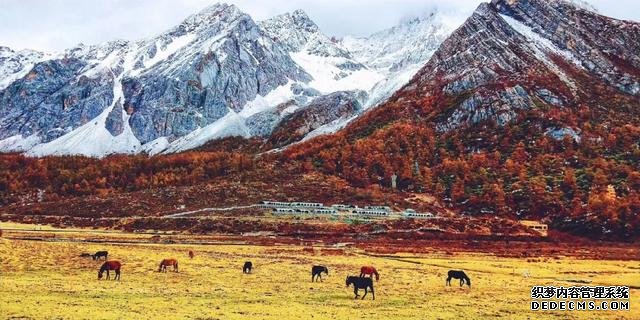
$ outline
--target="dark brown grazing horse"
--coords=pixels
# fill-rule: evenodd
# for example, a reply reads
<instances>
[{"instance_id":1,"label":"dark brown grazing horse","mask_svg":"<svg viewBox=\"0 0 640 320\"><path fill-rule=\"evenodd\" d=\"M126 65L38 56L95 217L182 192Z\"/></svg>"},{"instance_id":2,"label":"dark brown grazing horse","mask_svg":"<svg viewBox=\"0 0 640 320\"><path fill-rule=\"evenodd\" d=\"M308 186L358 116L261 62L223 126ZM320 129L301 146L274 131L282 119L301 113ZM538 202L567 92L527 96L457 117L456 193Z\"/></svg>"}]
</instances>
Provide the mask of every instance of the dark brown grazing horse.
<instances>
[{"instance_id":1,"label":"dark brown grazing horse","mask_svg":"<svg viewBox=\"0 0 640 320\"><path fill-rule=\"evenodd\" d=\"M189 250L188 255L190 259L193 259L195 255L193 251L191 250Z\"/></svg>"},{"instance_id":2,"label":"dark brown grazing horse","mask_svg":"<svg viewBox=\"0 0 640 320\"><path fill-rule=\"evenodd\" d=\"M360 277L352 276L348 276L346 279L346 285L348 288L350 284L354 284L354 289L355 299L359 298L358 289L365 289L365 294L361 298L364 299L368 292L368 288L371 291L373 300L375 300L375 296L373 284L373 279L369 278Z\"/></svg>"},{"instance_id":3,"label":"dark brown grazing horse","mask_svg":"<svg viewBox=\"0 0 640 320\"><path fill-rule=\"evenodd\" d=\"M322 283L322 279L321 274L324 273L327 275L328 275L328 268L324 266L313 266L312 269L312 282L316 281L319 279Z\"/></svg>"},{"instance_id":4,"label":"dark brown grazing horse","mask_svg":"<svg viewBox=\"0 0 640 320\"><path fill-rule=\"evenodd\" d=\"M360 277L364 277L367 275L372 278L375 274L376 281L379 281L379 275L377 271L374 267L370 266L362 266L361 269Z\"/></svg>"},{"instance_id":5,"label":"dark brown grazing horse","mask_svg":"<svg viewBox=\"0 0 640 320\"><path fill-rule=\"evenodd\" d=\"M251 273L252 269L252 262L248 261L244 263L243 268L243 273L247 274Z\"/></svg>"},{"instance_id":6,"label":"dark brown grazing horse","mask_svg":"<svg viewBox=\"0 0 640 320\"><path fill-rule=\"evenodd\" d=\"M93 260L97 260L101 257L104 257L105 261L108 259L108 251L97 251L93 256Z\"/></svg>"},{"instance_id":7,"label":"dark brown grazing horse","mask_svg":"<svg viewBox=\"0 0 640 320\"><path fill-rule=\"evenodd\" d=\"M160 265L158 271L159 272L167 272L167 267L169 266L173 266L173 270L174 272L178 272L178 261L175 259L163 259L160 263Z\"/></svg>"},{"instance_id":8,"label":"dark brown grazing horse","mask_svg":"<svg viewBox=\"0 0 640 320\"><path fill-rule=\"evenodd\" d=\"M450 270L448 273L448 277L446 280L446 285L451 286L451 280L452 278L456 279L460 279L460 286L462 287L466 281L466 283L469 286L467 287L471 287L471 282L469 277L462 271Z\"/></svg>"},{"instance_id":9,"label":"dark brown grazing horse","mask_svg":"<svg viewBox=\"0 0 640 320\"><path fill-rule=\"evenodd\" d=\"M98 273L98 280L102 279L104 271L105 273L105 270L107 274L106 279L110 279L110 276L109 271L111 270L115 270L115 275L114 280L120 280L120 276L121 264L119 261L107 261L102 264L102 265Z\"/></svg>"}]
</instances>

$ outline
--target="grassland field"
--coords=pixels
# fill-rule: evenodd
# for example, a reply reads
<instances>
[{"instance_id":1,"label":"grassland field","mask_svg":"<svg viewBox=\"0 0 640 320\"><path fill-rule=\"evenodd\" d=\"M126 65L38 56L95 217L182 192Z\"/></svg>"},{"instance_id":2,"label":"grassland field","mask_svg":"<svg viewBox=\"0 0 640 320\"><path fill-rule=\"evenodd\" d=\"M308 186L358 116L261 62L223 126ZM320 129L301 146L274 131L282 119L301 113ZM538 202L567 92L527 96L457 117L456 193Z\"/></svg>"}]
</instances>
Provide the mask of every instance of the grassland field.
<instances>
[{"instance_id":1,"label":"grassland field","mask_svg":"<svg viewBox=\"0 0 640 320\"><path fill-rule=\"evenodd\" d=\"M530 259L499 257L485 253L421 254L411 253L376 256L355 248L333 248L290 245L186 245L182 244L57 242L9 239L0 237L0 318L5 319L424 319L640 319L640 265L639 261L586 260L567 257ZM592 285L631 285L630 311L568 312L530 311L530 289L536 285L573 286L582 282ZM361 265L375 265L382 276L375 284L376 299L354 300L353 289L344 287L346 275L357 275ZM120 260L123 264L121 281L97 281L97 271L101 263L88 258L80 258L80 253L108 250L110 259ZM472 280L472 287L445 286L446 272L451 269L464 269ZM159 260L171 257L179 259L180 272L157 273ZM329 275L321 282L311 283L310 268L317 263L329 267ZM251 275L243 274L241 268L246 260L252 261L255 267ZM187 257L188 249L196 253L194 260ZM526 269L531 277L522 276Z\"/></svg>"}]
</instances>

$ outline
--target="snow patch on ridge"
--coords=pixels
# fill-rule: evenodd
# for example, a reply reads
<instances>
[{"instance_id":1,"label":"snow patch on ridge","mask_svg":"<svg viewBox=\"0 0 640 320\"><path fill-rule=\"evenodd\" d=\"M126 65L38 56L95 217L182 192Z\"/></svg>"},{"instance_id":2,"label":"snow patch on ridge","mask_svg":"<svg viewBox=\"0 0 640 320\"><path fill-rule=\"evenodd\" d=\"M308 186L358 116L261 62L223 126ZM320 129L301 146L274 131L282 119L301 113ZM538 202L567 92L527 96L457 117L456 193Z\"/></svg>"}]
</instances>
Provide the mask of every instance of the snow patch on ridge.
<instances>
[{"instance_id":1,"label":"snow patch on ridge","mask_svg":"<svg viewBox=\"0 0 640 320\"><path fill-rule=\"evenodd\" d=\"M291 89L291 87L294 82L290 80L288 83L273 90L264 96L258 95L251 101L247 102L243 109L239 114L241 117L247 118L258 113L268 110L280 104L284 103L293 99L294 98L294 94Z\"/></svg>"},{"instance_id":2,"label":"snow patch on ridge","mask_svg":"<svg viewBox=\"0 0 640 320\"><path fill-rule=\"evenodd\" d=\"M158 63L165 60L173 54L190 43L195 40L197 34L191 33L186 34L186 35L173 39L164 49L160 49L161 45L156 42L156 46L159 50L153 57L149 58L144 61L144 65L147 69Z\"/></svg>"},{"instance_id":3,"label":"snow patch on ridge","mask_svg":"<svg viewBox=\"0 0 640 320\"><path fill-rule=\"evenodd\" d=\"M290 53L292 59L314 78L308 85L324 93L330 93L338 91L362 90L369 91L376 83L384 78L382 74L369 69L363 69L354 71L349 74L337 67L337 66L350 61L341 57L321 57L302 51L295 53Z\"/></svg>"},{"instance_id":4,"label":"snow patch on ridge","mask_svg":"<svg viewBox=\"0 0 640 320\"><path fill-rule=\"evenodd\" d=\"M578 59L570 52L559 48L553 44L553 42L541 36L532 29L521 22L509 16L501 14L500 16L517 32L527 39L537 58L543 62L552 71L575 92L578 90L574 81L562 71L560 67L550 60L545 52L557 54L580 68L583 68L579 59Z\"/></svg>"}]
</instances>

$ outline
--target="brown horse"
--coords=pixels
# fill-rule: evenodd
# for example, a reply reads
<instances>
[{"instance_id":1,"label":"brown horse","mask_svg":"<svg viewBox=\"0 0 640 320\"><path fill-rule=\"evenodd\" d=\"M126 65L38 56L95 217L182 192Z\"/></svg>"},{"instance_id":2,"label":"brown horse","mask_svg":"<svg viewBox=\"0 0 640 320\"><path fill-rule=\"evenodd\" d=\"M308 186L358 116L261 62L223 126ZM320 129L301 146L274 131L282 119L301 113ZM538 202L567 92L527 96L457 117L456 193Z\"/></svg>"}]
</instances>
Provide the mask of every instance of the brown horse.
<instances>
[{"instance_id":1,"label":"brown horse","mask_svg":"<svg viewBox=\"0 0 640 320\"><path fill-rule=\"evenodd\" d=\"M115 271L115 275L114 280L120 280L120 276L121 264L119 261L107 261L102 264L102 265L98 273L98 280L102 279L104 271L105 273L105 270L107 274L106 279L109 280L110 276L109 272L110 270L114 270Z\"/></svg>"},{"instance_id":2,"label":"brown horse","mask_svg":"<svg viewBox=\"0 0 640 320\"><path fill-rule=\"evenodd\" d=\"M173 266L173 270L174 272L178 272L178 261L175 259L163 259L160 264L158 272L166 272L168 266Z\"/></svg>"},{"instance_id":3,"label":"brown horse","mask_svg":"<svg viewBox=\"0 0 640 320\"><path fill-rule=\"evenodd\" d=\"M195 255L193 251L191 250L189 250L188 255L190 259L193 259Z\"/></svg>"},{"instance_id":4,"label":"brown horse","mask_svg":"<svg viewBox=\"0 0 640 320\"><path fill-rule=\"evenodd\" d=\"M361 269L360 277L364 277L367 275L369 275L369 277L373 277L375 274L376 281L379 281L379 274L375 268L371 266L362 266Z\"/></svg>"}]
</instances>

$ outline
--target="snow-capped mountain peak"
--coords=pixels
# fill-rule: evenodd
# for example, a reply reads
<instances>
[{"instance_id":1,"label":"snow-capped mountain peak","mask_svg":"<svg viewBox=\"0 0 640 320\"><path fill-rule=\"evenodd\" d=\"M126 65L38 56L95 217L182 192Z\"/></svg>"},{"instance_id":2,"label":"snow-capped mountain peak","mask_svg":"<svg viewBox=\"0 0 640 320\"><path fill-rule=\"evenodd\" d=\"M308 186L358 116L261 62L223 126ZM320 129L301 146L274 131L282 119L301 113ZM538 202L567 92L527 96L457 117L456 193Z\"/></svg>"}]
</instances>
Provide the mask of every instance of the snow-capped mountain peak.
<instances>
[{"instance_id":1,"label":"snow-capped mountain peak","mask_svg":"<svg viewBox=\"0 0 640 320\"><path fill-rule=\"evenodd\" d=\"M186 32L192 32L196 30L207 28L212 25L227 24L235 20L245 17L250 17L233 4L217 3L204 8L199 12L188 17L178 26L173 30L182 30Z\"/></svg>"},{"instance_id":2,"label":"snow-capped mountain peak","mask_svg":"<svg viewBox=\"0 0 640 320\"><path fill-rule=\"evenodd\" d=\"M383 70L387 69L390 73L412 64L424 64L444 40L457 26L446 23L447 15L435 10L413 18L405 18L402 23L364 38L344 37L340 43L359 61L365 62L368 66Z\"/></svg>"},{"instance_id":3,"label":"snow-capped mountain peak","mask_svg":"<svg viewBox=\"0 0 640 320\"><path fill-rule=\"evenodd\" d=\"M176 152L197 147L211 140L229 136L267 136L276 130L279 136L288 131L287 121L298 121L305 117L315 117L315 112L324 112L331 116L315 118L312 126L296 127L296 138L336 131L369 107L387 98L414 75L421 63L432 54L431 46L437 46L444 29L437 26L430 28L424 18L405 21L399 26L376 34L353 45L326 36L304 11L298 10L257 23L233 4L214 4L188 17L179 25L151 38L135 41L118 40L90 46L78 45L57 56L30 54L24 59L8 49L0 50L0 112L0 151L24 151L37 156L53 154L81 154L99 157L113 153ZM8 72L5 67L8 55L24 63ZM373 42L386 49L367 56ZM289 139L276 139L280 141L296 141Z\"/></svg>"},{"instance_id":4,"label":"snow-capped mountain peak","mask_svg":"<svg viewBox=\"0 0 640 320\"><path fill-rule=\"evenodd\" d=\"M297 10L293 12L282 14L264 21L260 22L261 28L270 36L272 40L286 47L289 52L294 52L307 51L320 56L332 56L349 58L348 53L327 36L320 31L318 27L303 10Z\"/></svg>"}]
</instances>

